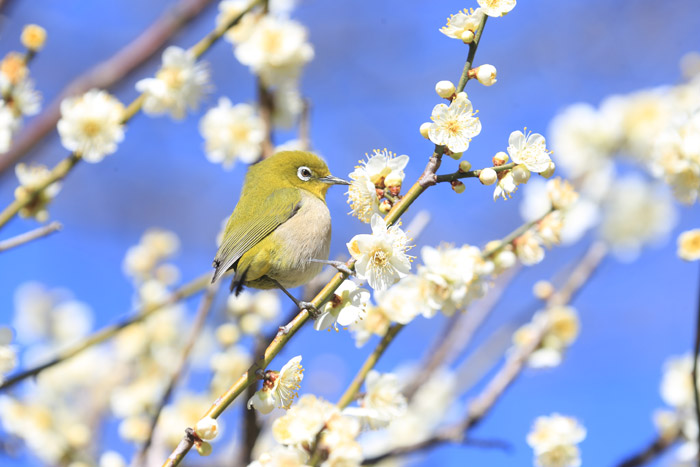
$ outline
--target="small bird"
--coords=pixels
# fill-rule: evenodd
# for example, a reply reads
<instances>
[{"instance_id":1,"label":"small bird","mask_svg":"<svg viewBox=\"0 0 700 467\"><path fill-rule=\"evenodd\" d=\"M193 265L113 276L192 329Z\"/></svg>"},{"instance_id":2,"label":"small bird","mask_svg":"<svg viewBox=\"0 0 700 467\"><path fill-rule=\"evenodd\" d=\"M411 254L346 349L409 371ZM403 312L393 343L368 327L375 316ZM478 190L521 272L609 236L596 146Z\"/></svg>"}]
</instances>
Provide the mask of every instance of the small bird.
<instances>
[{"instance_id":1,"label":"small bird","mask_svg":"<svg viewBox=\"0 0 700 467\"><path fill-rule=\"evenodd\" d=\"M331 217L325 201L325 196L329 187L336 184L351 185L348 181L331 175L326 163L319 157L309 152L299 151L282 151L250 167L245 179L239 200L227 223L222 242L213 262L214 272L212 284L231 268L235 273L230 288L237 296L244 286L262 289L279 288L301 308L314 309L310 303L298 301L287 290L306 283L319 273L325 263L344 271L340 262L328 261L331 233Z\"/></svg>"}]
</instances>

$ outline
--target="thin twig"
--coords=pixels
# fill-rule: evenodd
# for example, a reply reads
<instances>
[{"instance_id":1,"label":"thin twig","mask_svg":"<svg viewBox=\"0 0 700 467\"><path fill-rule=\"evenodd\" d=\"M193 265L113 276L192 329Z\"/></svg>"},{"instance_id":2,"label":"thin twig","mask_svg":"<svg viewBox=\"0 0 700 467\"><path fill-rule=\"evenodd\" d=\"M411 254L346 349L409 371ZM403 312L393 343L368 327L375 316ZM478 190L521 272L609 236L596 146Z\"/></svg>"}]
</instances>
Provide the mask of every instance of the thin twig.
<instances>
[{"instance_id":1,"label":"thin twig","mask_svg":"<svg viewBox=\"0 0 700 467\"><path fill-rule=\"evenodd\" d=\"M165 307L172 305L205 289L211 281L211 273L206 273L179 288L163 301L145 306L138 310L135 314L96 332L79 342L61 351L52 359L42 364L20 372L6 379L0 386L0 390L7 389L25 379L36 375L48 368L72 358L91 347L101 343L112 337L125 328L144 319L153 313Z\"/></svg>"},{"instance_id":2,"label":"thin twig","mask_svg":"<svg viewBox=\"0 0 700 467\"><path fill-rule=\"evenodd\" d=\"M14 141L10 150L0 156L0 173L10 168L54 129L60 117L60 102L67 97L81 94L92 88L105 89L111 87L148 60L162 48L164 44L184 26L196 17L212 0L181 0L177 4L169 8L154 22L136 38L111 57L95 66L69 83L39 116L33 119Z\"/></svg>"},{"instance_id":3,"label":"thin twig","mask_svg":"<svg viewBox=\"0 0 700 467\"><path fill-rule=\"evenodd\" d=\"M8 250L49 235L61 230L63 226L61 223L55 221L47 225L35 229L0 242L0 253Z\"/></svg>"},{"instance_id":4,"label":"thin twig","mask_svg":"<svg viewBox=\"0 0 700 467\"><path fill-rule=\"evenodd\" d=\"M310 100L304 97L302 106L302 110L299 123L299 139L301 143L302 148L307 151L311 150L310 124L311 104Z\"/></svg>"},{"instance_id":5,"label":"thin twig","mask_svg":"<svg viewBox=\"0 0 700 467\"><path fill-rule=\"evenodd\" d=\"M469 76L469 72L472 68L476 53L488 16L481 12L481 17L476 29L473 41L469 45L469 53L461 76L457 88L457 92L463 91L470 78Z\"/></svg>"},{"instance_id":6,"label":"thin twig","mask_svg":"<svg viewBox=\"0 0 700 467\"><path fill-rule=\"evenodd\" d=\"M681 439L681 433L679 429L673 436L659 436L652 441L639 452L632 455L620 462L616 467L635 467L644 465L654 460L663 454Z\"/></svg>"},{"instance_id":7,"label":"thin twig","mask_svg":"<svg viewBox=\"0 0 700 467\"><path fill-rule=\"evenodd\" d=\"M497 283L489 291L487 295L473 306L463 312L457 311L445 324L445 328L436 341L432 349L426 353L426 360L420 366L420 370L411 380L403 392L407 399L412 399L418 389L427 381L438 368L450 366L454 361L469 344L476 332L500 300L508 286L516 275L518 268L512 268L505 272L499 277Z\"/></svg>"},{"instance_id":8,"label":"thin twig","mask_svg":"<svg viewBox=\"0 0 700 467\"><path fill-rule=\"evenodd\" d=\"M53 183L66 177L75 166L81 159L81 154L74 152L69 155L55 166L44 180L20 199L16 199L5 208L0 214L0 228L8 222L24 207L33 202L40 193ZM252 0L248 7L227 23L218 26L188 50L191 53L198 58L209 49L217 41L225 34L227 30L234 26L250 11L263 0ZM145 96L145 94L141 94L128 105L125 110L122 122L125 124L133 118L139 111L142 107Z\"/></svg>"},{"instance_id":9,"label":"thin twig","mask_svg":"<svg viewBox=\"0 0 700 467\"><path fill-rule=\"evenodd\" d=\"M272 91L265 86L260 77L257 77L257 83L258 103L260 116L264 123L265 129L265 136L261 145L262 153L262 159L265 159L269 157L274 153L273 128L274 96Z\"/></svg>"},{"instance_id":10,"label":"thin twig","mask_svg":"<svg viewBox=\"0 0 700 467\"><path fill-rule=\"evenodd\" d=\"M698 299L696 323L693 359L692 375L694 394L695 414L697 426L700 427L700 394L698 386L698 359L700 356L700 288L698 291ZM697 444L700 448L700 430L699 428L697 435Z\"/></svg>"},{"instance_id":11,"label":"thin twig","mask_svg":"<svg viewBox=\"0 0 700 467\"><path fill-rule=\"evenodd\" d=\"M436 176L436 183L441 183L450 182L465 178L478 178L480 175L483 169L464 172L459 170L453 173L449 174L442 174ZM500 172L509 170L513 168L518 164L515 163L509 163L504 165L489 167L496 172Z\"/></svg>"},{"instance_id":12,"label":"thin twig","mask_svg":"<svg viewBox=\"0 0 700 467\"><path fill-rule=\"evenodd\" d=\"M507 358L503 366L488 383L478 396L469 403L464 419L456 424L438 431L435 435L421 442L411 445L399 447L381 455L365 460L363 464L373 464L390 457L403 455L446 442L461 443L467 436L467 432L479 423L500 398L508 387L512 384L522 371L529 356L537 349L548 330L547 324L535 328L535 335L531 342L515 349ZM560 291L554 294L548 302L549 306L561 305L565 303L564 299L571 300L593 274L607 253L607 248L601 243L594 243L588 250Z\"/></svg>"},{"instance_id":13,"label":"thin twig","mask_svg":"<svg viewBox=\"0 0 700 467\"><path fill-rule=\"evenodd\" d=\"M135 465L148 465L148 451L151 445L161 412L169 400L176 386L184 374L191 352L196 342L200 335L212 307L217 290L222 282L220 281L208 286L196 315L186 342L182 350L181 357L178 365L172 375L166 389L161 398L153 416L150 427L148 436L135 458L136 462Z\"/></svg>"}]
</instances>

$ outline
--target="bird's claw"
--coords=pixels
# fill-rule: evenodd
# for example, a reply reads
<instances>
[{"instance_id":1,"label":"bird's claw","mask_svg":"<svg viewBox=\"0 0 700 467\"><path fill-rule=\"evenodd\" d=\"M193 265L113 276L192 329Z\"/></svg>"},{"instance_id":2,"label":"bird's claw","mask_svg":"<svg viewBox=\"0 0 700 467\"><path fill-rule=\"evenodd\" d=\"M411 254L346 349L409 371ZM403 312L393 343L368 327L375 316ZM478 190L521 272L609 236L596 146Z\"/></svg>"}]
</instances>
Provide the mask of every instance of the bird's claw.
<instances>
[{"instance_id":1,"label":"bird's claw","mask_svg":"<svg viewBox=\"0 0 700 467\"><path fill-rule=\"evenodd\" d=\"M354 271L349 268L344 262L340 261L329 261L328 265L329 264L335 268L340 272L345 274L348 276L352 276L355 274Z\"/></svg>"},{"instance_id":2,"label":"bird's claw","mask_svg":"<svg viewBox=\"0 0 700 467\"><path fill-rule=\"evenodd\" d=\"M312 319L316 320L321 314L321 313L318 309L313 303L309 302L300 301L299 306L300 310L307 310L307 311Z\"/></svg>"},{"instance_id":3,"label":"bird's claw","mask_svg":"<svg viewBox=\"0 0 700 467\"><path fill-rule=\"evenodd\" d=\"M292 323L288 323L287 325L279 326L278 333L278 334L285 335L290 333L292 327Z\"/></svg>"}]
</instances>

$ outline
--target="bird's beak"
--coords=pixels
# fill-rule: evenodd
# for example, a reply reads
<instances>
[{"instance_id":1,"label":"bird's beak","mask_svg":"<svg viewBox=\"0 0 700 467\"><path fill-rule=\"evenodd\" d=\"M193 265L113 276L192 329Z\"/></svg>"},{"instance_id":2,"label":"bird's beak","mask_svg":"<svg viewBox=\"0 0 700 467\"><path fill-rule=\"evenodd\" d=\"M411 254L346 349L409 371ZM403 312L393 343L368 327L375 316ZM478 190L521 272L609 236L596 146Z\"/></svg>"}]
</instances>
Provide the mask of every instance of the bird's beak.
<instances>
[{"instance_id":1,"label":"bird's beak","mask_svg":"<svg viewBox=\"0 0 700 467\"><path fill-rule=\"evenodd\" d=\"M332 185L338 184L341 185L351 185L351 182L348 181L341 178L336 177L332 175L327 175L329 176L321 177L318 179L324 183L326 183Z\"/></svg>"}]
</instances>

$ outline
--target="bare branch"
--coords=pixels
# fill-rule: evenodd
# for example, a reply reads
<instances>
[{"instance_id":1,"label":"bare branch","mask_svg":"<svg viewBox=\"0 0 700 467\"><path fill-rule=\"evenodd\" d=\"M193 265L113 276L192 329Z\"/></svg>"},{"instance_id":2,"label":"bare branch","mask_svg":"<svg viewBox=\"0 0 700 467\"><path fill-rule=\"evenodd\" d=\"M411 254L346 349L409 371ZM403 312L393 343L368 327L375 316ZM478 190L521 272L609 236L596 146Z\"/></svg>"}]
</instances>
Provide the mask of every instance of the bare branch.
<instances>
[{"instance_id":1,"label":"bare branch","mask_svg":"<svg viewBox=\"0 0 700 467\"><path fill-rule=\"evenodd\" d=\"M0 253L8 250L49 235L56 232L60 231L63 227L61 223L55 221L47 225L40 227L30 231L0 242Z\"/></svg>"}]
</instances>

